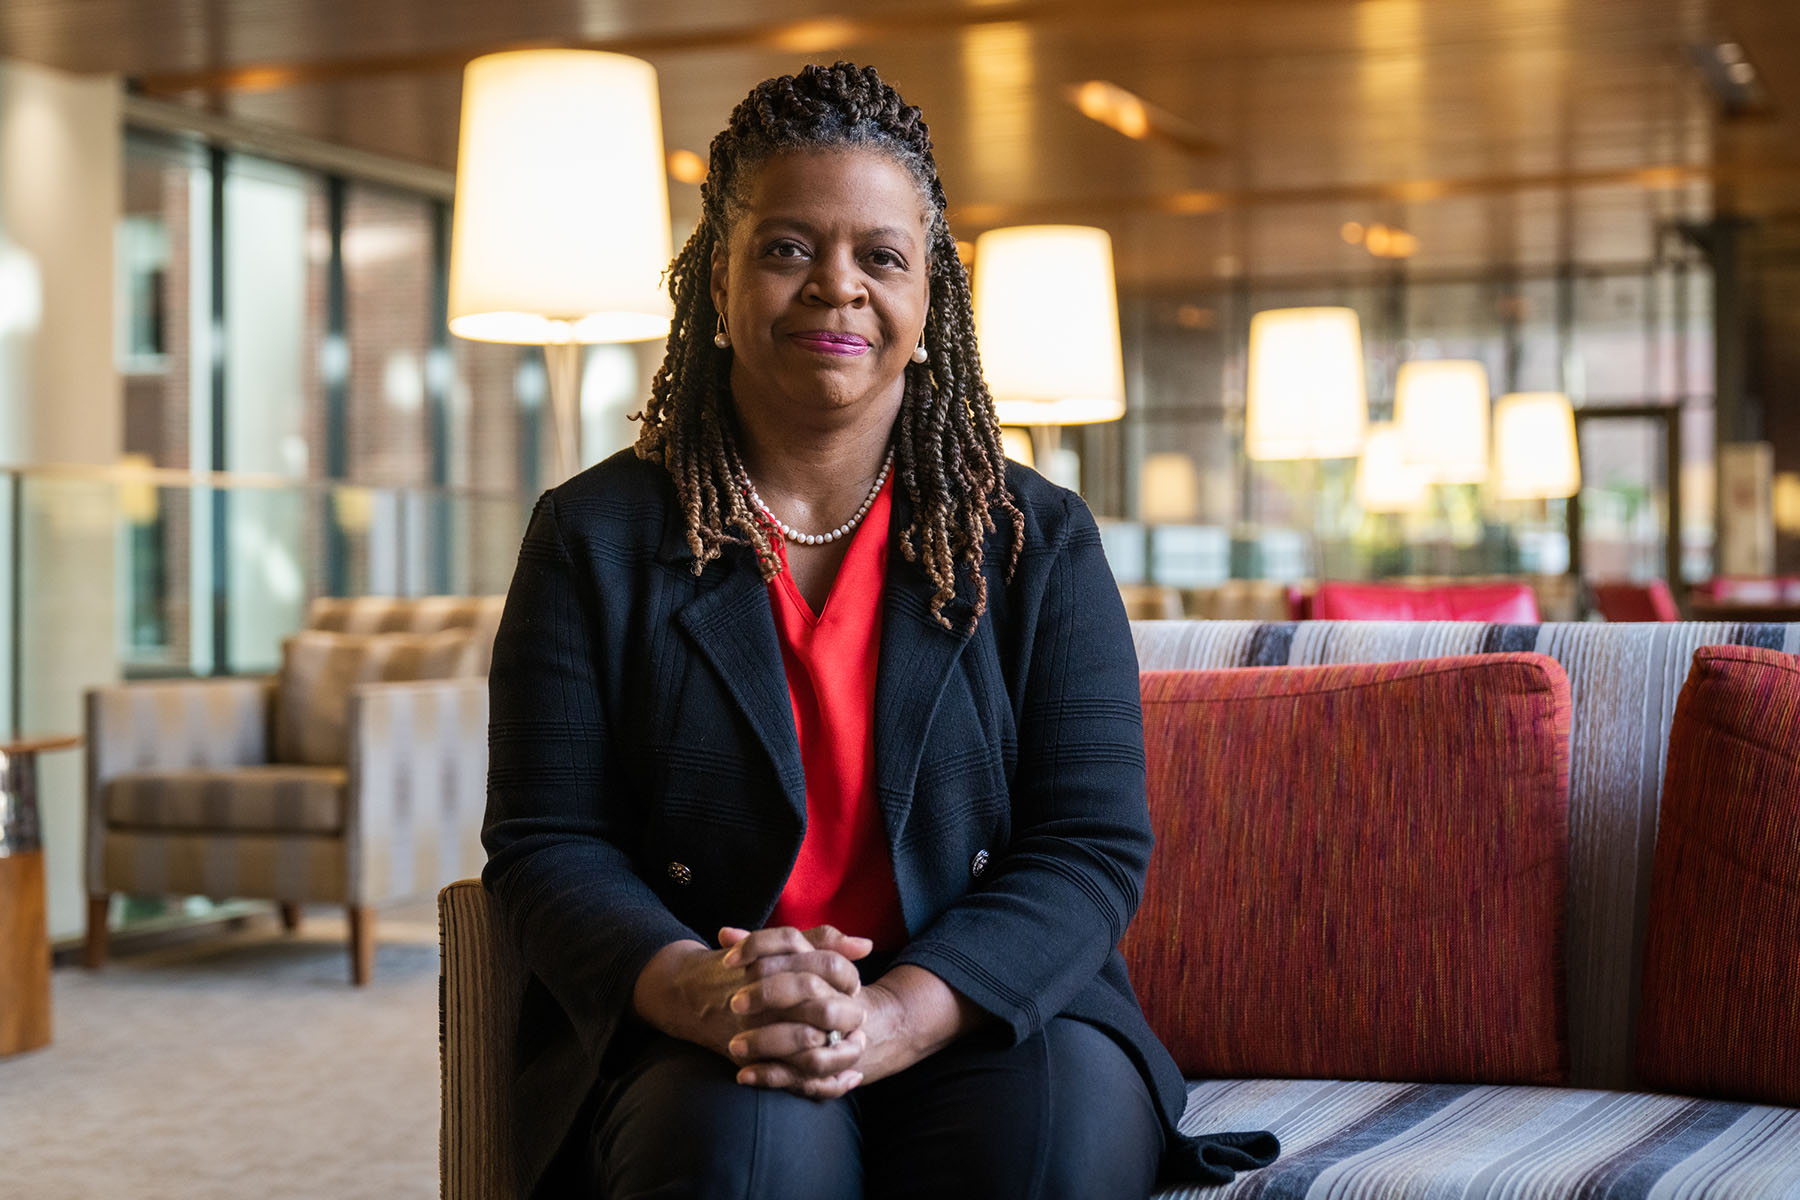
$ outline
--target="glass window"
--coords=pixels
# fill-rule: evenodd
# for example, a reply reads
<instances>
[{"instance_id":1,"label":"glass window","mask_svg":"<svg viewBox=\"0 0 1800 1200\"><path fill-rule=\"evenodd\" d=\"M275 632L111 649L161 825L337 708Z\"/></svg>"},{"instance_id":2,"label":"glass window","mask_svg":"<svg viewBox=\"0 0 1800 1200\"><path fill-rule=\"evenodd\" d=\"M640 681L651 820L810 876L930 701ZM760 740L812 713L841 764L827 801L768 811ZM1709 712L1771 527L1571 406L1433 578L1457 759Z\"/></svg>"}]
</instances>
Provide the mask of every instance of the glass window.
<instances>
[{"instance_id":1,"label":"glass window","mask_svg":"<svg viewBox=\"0 0 1800 1200\"><path fill-rule=\"evenodd\" d=\"M426 381L437 314L433 300L433 213L430 201L355 183L347 188L341 241L344 271L348 364L346 477L375 486L427 485L433 482Z\"/></svg>"}]
</instances>

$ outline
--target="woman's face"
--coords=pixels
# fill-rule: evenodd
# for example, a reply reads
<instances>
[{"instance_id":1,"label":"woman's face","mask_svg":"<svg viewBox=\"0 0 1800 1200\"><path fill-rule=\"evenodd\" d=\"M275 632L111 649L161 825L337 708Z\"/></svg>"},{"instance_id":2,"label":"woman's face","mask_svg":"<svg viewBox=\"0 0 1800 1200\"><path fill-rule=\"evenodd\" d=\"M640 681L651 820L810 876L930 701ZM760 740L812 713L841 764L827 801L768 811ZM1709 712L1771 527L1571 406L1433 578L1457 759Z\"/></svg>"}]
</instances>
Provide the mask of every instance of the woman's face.
<instances>
[{"instance_id":1,"label":"woman's face","mask_svg":"<svg viewBox=\"0 0 1800 1200\"><path fill-rule=\"evenodd\" d=\"M928 302L928 232L919 189L909 172L880 152L850 149L793 151L768 159L747 183L747 205L711 262L711 295L728 326L733 354L731 380L735 402L788 422L836 424L853 415L892 421L901 403L904 370L924 328Z\"/></svg>"}]
</instances>

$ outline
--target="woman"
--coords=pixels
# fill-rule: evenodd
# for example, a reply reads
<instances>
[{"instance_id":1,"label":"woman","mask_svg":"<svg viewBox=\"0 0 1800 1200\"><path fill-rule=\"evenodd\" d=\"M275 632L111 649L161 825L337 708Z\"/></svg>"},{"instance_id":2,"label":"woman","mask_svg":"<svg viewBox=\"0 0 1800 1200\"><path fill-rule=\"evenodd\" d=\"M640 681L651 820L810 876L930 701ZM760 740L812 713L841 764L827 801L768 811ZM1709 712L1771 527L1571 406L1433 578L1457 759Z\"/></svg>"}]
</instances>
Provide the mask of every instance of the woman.
<instances>
[{"instance_id":1,"label":"woman","mask_svg":"<svg viewBox=\"0 0 1800 1200\"><path fill-rule=\"evenodd\" d=\"M531 518L494 653L487 879L532 974L518 1045L521 1172L539 1195L828 1197L897 1196L1143 1197L1157 1175L1220 1181L1274 1156L1268 1134L1186 1139L1173 1129L1185 1101L1180 1073L1146 1026L1115 948L1137 904L1150 850L1135 655L1093 521L1078 498L1005 461L974 344L967 279L949 232L926 125L873 70L838 64L759 84L713 143L700 225L669 271L676 320L636 446L545 494Z\"/></svg>"}]
</instances>

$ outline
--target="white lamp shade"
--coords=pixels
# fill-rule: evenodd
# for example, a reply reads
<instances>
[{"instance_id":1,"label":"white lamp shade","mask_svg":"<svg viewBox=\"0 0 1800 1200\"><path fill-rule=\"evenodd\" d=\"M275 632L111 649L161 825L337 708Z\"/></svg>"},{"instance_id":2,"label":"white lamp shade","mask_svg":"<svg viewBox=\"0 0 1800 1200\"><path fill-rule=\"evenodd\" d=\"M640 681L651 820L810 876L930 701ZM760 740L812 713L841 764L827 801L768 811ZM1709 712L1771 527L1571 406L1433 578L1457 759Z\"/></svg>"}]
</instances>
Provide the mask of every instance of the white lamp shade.
<instances>
[{"instance_id":1,"label":"white lamp shade","mask_svg":"<svg viewBox=\"0 0 1800 1200\"><path fill-rule=\"evenodd\" d=\"M1432 481L1446 483L1477 483L1486 479L1489 467L1489 392L1485 366L1474 360L1410 361L1400 367L1396 378L1395 417L1403 460L1423 468Z\"/></svg>"},{"instance_id":2,"label":"white lamp shade","mask_svg":"<svg viewBox=\"0 0 1800 1200\"><path fill-rule=\"evenodd\" d=\"M1495 410L1495 471L1500 499L1542 499L1571 497L1580 490L1580 468L1572 406L1567 396L1560 393L1514 393L1500 397Z\"/></svg>"},{"instance_id":3,"label":"white lamp shade","mask_svg":"<svg viewBox=\"0 0 1800 1200\"><path fill-rule=\"evenodd\" d=\"M1251 319L1246 414L1246 454L1256 460L1343 458L1359 455L1366 435L1367 407L1359 322L1355 311L1341 306L1267 310L1256 314Z\"/></svg>"},{"instance_id":4,"label":"white lamp shade","mask_svg":"<svg viewBox=\"0 0 1800 1200\"><path fill-rule=\"evenodd\" d=\"M1006 457L1029 467L1034 465L1034 451L1029 431L1021 428L1013 427L1003 427L1001 431L1003 451Z\"/></svg>"},{"instance_id":5,"label":"white lamp shade","mask_svg":"<svg viewBox=\"0 0 1800 1200\"><path fill-rule=\"evenodd\" d=\"M1404 460L1401 430L1395 424L1376 424L1369 428L1357 471L1355 487L1358 504L1367 513L1404 513L1423 509L1428 498L1429 476L1424 469Z\"/></svg>"},{"instance_id":6,"label":"white lamp shade","mask_svg":"<svg viewBox=\"0 0 1800 1200\"><path fill-rule=\"evenodd\" d=\"M36 261L28 252L0 235L0 337L16 333L31 333L37 329L42 315L43 295L42 277Z\"/></svg>"},{"instance_id":7,"label":"white lamp shade","mask_svg":"<svg viewBox=\"0 0 1800 1200\"><path fill-rule=\"evenodd\" d=\"M1200 487L1198 471L1192 457L1188 454L1169 452L1147 455L1141 466L1139 514L1141 520L1154 523L1190 523L1197 517L1200 506Z\"/></svg>"},{"instance_id":8,"label":"white lamp shade","mask_svg":"<svg viewBox=\"0 0 1800 1200\"><path fill-rule=\"evenodd\" d=\"M465 70L450 266L449 327L455 335L476 340L521 343L633 341L664 336L673 310L659 280L670 258L670 227L656 76L649 64L623 55L580 50L536 50L494 54L474 59Z\"/></svg>"},{"instance_id":9,"label":"white lamp shade","mask_svg":"<svg viewBox=\"0 0 1800 1200\"><path fill-rule=\"evenodd\" d=\"M974 317L985 377L1002 425L1060 425L1116 420L1124 414L1125 398L1112 254L1109 236L1101 229L1076 226L1019 226L989 231L977 237L973 297Z\"/></svg>"}]
</instances>

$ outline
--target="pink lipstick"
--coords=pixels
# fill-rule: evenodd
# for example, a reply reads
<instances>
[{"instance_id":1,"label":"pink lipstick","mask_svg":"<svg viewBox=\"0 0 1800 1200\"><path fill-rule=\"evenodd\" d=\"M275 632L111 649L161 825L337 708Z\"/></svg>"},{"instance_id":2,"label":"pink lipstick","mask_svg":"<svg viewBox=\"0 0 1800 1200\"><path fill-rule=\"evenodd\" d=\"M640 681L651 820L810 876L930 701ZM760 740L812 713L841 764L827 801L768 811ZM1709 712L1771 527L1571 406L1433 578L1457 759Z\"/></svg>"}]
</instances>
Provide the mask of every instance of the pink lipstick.
<instances>
[{"instance_id":1,"label":"pink lipstick","mask_svg":"<svg viewBox=\"0 0 1800 1200\"><path fill-rule=\"evenodd\" d=\"M868 340L853 334L824 331L807 331L791 335L792 339L804 347L817 352L837 356L855 356L867 352L871 346Z\"/></svg>"}]
</instances>

